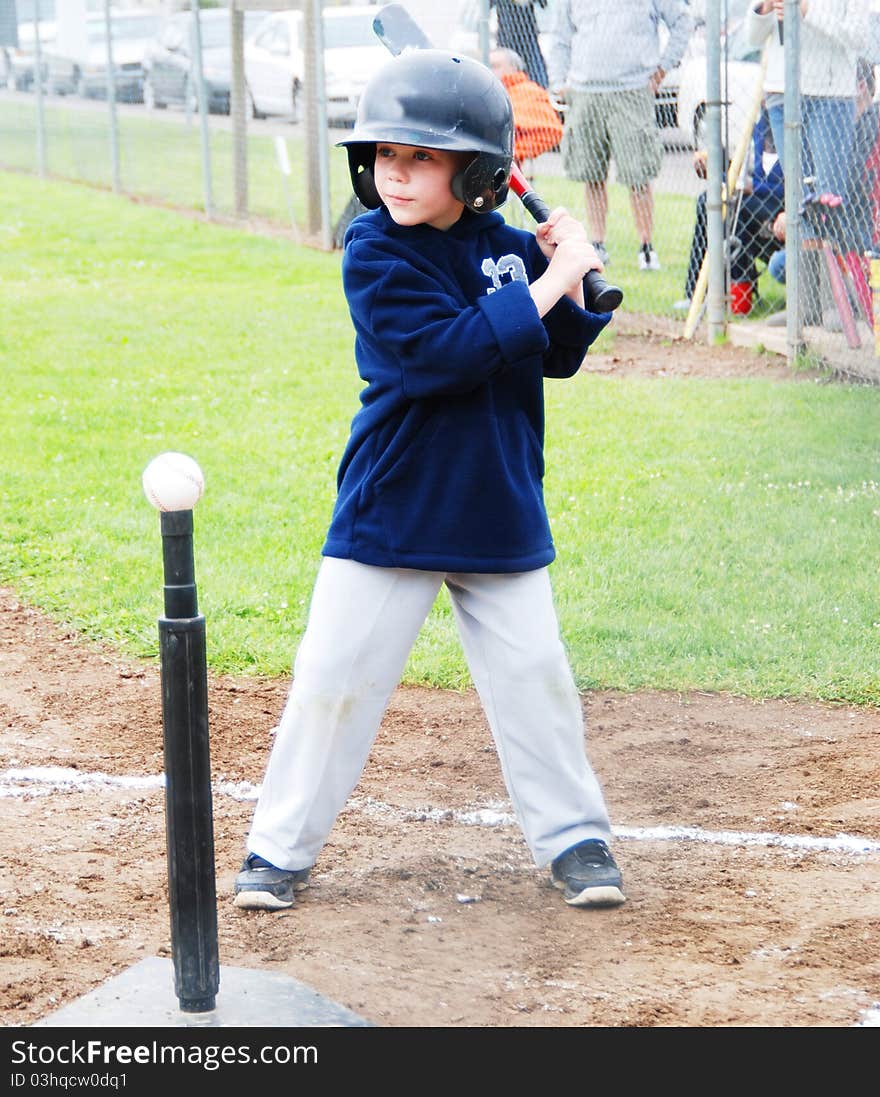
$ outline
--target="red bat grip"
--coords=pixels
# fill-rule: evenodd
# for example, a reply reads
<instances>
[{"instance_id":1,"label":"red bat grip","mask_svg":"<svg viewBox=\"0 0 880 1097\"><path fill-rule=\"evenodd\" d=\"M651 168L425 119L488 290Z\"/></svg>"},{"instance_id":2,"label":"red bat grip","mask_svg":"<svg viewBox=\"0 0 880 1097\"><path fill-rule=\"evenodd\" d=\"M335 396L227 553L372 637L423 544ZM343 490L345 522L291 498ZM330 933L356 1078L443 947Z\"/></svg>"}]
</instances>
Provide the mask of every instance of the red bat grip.
<instances>
[{"instance_id":1,"label":"red bat grip","mask_svg":"<svg viewBox=\"0 0 880 1097\"><path fill-rule=\"evenodd\" d=\"M588 310L592 312L606 312L615 310L622 302L623 294L619 288L608 284L597 271L591 270L586 275L584 280L586 289ZM511 178L511 186L518 195L526 209L539 224L545 222L549 218L550 209L535 191L529 187L523 175L514 167Z\"/></svg>"}]
</instances>

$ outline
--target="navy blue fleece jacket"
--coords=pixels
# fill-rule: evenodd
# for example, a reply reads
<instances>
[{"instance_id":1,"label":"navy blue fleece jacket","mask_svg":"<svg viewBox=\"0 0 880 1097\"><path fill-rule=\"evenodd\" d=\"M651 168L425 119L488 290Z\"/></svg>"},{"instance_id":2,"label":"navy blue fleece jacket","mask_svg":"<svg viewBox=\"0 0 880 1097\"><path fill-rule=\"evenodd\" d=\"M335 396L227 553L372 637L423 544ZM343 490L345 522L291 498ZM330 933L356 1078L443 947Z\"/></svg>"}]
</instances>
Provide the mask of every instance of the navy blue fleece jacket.
<instances>
[{"instance_id":1,"label":"navy blue fleece jacket","mask_svg":"<svg viewBox=\"0 0 880 1097\"><path fill-rule=\"evenodd\" d=\"M380 566L456 572L515 572L544 567L555 555L543 497L544 377L566 378L576 373L588 348L611 316L585 312L565 297L541 319L527 288L548 266L531 233L507 225L497 212L477 216L468 211L445 233L429 226L399 227L382 207L354 219L345 236L342 268L343 284L356 334L355 356L364 387L338 473L338 495L323 554Z\"/></svg>"}]
</instances>

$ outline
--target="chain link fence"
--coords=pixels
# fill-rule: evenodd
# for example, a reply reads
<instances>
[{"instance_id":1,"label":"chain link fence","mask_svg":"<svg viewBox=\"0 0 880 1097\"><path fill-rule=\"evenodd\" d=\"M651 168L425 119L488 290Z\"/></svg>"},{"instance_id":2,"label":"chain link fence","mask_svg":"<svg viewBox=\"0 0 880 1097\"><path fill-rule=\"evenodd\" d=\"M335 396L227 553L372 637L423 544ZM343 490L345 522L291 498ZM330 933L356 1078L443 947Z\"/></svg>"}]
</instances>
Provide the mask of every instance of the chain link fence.
<instances>
[{"instance_id":1,"label":"chain link fence","mask_svg":"<svg viewBox=\"0 0 880 1097\"><path fill-rule=\"evenodd\" d=\"M880 381L874 320L880 289L880 156L875 66L880 50L872 0L812 0L804 17L794 0L778 0L782 23L769 0L462 0L447 4L410 0L405 5L436 46L474 55L493 67L510 92L517 124L516 155L539 195L576 213L608 256L607 278L625 290L618 328L710 340L722 336L860 379ZM76 181L170 206L267 228L314 247L333 248L354 212L346 156L333 145L352 123L359 89L388 56L371 30L376 7L305 0L295 7L272 0L241 0L199 9L189 3L153 3L157 29L137 47L107 26L105 0L78 0L92 29L93 49L64 68L60 20L34 16L53 0L17 0L31 18L18 20L18 42L0 48L0 167ZM118 81L124 66L140 63L133 93ZM530 219L513 196L504 216L525 226ZM837 41L836 55L816 44Z\"/></svg>"},{"instance_id":2,"label":"chain link fence","mask_svg":"<svg viewBox=\"0 0 880 1097\"><path fill-rule=\"evenodd\" d=\"M880 142L875 66L879 56L876 15L869 0L832 0L808 5L804 14L793 0L772 4L764 0L747 11L746 31L751 43L764 51L764 104L785 171L784 253L771 260L771 270L788 288L787 342L790 356L799 353L809 362L829 362L839 373L880 382L875 331L873 285L880 291L878 208L880 204Z\"/></svg>"}]
</instances>

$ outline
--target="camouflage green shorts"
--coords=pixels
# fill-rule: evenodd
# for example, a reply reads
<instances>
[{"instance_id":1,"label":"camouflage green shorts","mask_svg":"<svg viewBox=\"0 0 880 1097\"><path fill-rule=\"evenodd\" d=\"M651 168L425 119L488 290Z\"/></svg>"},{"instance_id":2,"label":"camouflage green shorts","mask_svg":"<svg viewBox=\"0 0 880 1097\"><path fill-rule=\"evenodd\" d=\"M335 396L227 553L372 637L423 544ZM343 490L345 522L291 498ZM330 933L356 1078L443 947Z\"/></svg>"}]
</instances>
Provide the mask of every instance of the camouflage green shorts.
<instances>
[{"instance_id":1,"label":"camouflage green shorts","mask_svg":"<svg viewBox=\"0 0 880 1097\"><path fill-rule=\"evenodd\" d=\"M653 93L647 87L604 92L572 92L565 116L565 131L562 144L564 168L569 178L587 182L601 182L607 179L610 159L614 158L617 181L629 187L641 187L656 177L661 167L662 151L655 119Z\"/></svg>"}]
</instances>

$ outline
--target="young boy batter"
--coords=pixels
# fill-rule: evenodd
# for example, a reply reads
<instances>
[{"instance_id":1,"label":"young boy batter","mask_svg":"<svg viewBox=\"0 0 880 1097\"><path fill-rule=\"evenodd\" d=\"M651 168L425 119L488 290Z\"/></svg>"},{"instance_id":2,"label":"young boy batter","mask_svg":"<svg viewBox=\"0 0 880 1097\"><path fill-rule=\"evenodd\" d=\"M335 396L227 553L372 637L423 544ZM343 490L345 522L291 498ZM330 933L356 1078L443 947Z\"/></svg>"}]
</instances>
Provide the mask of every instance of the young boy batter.
<instances>
[{"instance_id":1,"label":"young boy batter","mask_svg":"<svg viewBox=\"0 0 880 1097\"><path fill-rule=\"evenodd\" d=\"M509 98L497 78L479 62L422 49L391 60L363 91L356 127L346 141L354 190L368 210L347 231L342 269L344 287L356 334L356 359L365 386L338 473L338 494L285 709L276 737L235 887L237 907L276 910L293 906L342 807L361 775L383 714L423 623L444 583L449 592L466 659L493 734L513 807L533 857L574 906L612 906L624 902L620 872L608 848L610 825L600 787L586 757L581 704L561 642L547 569L555 554L543 498L543 379L571 377L610 315L585 312L582 281L589 269L602 269L580 223L560 208L533 234L507 226L495 208L506 198L513 147L513 122Z\"/></svg>"}]
</instances>

